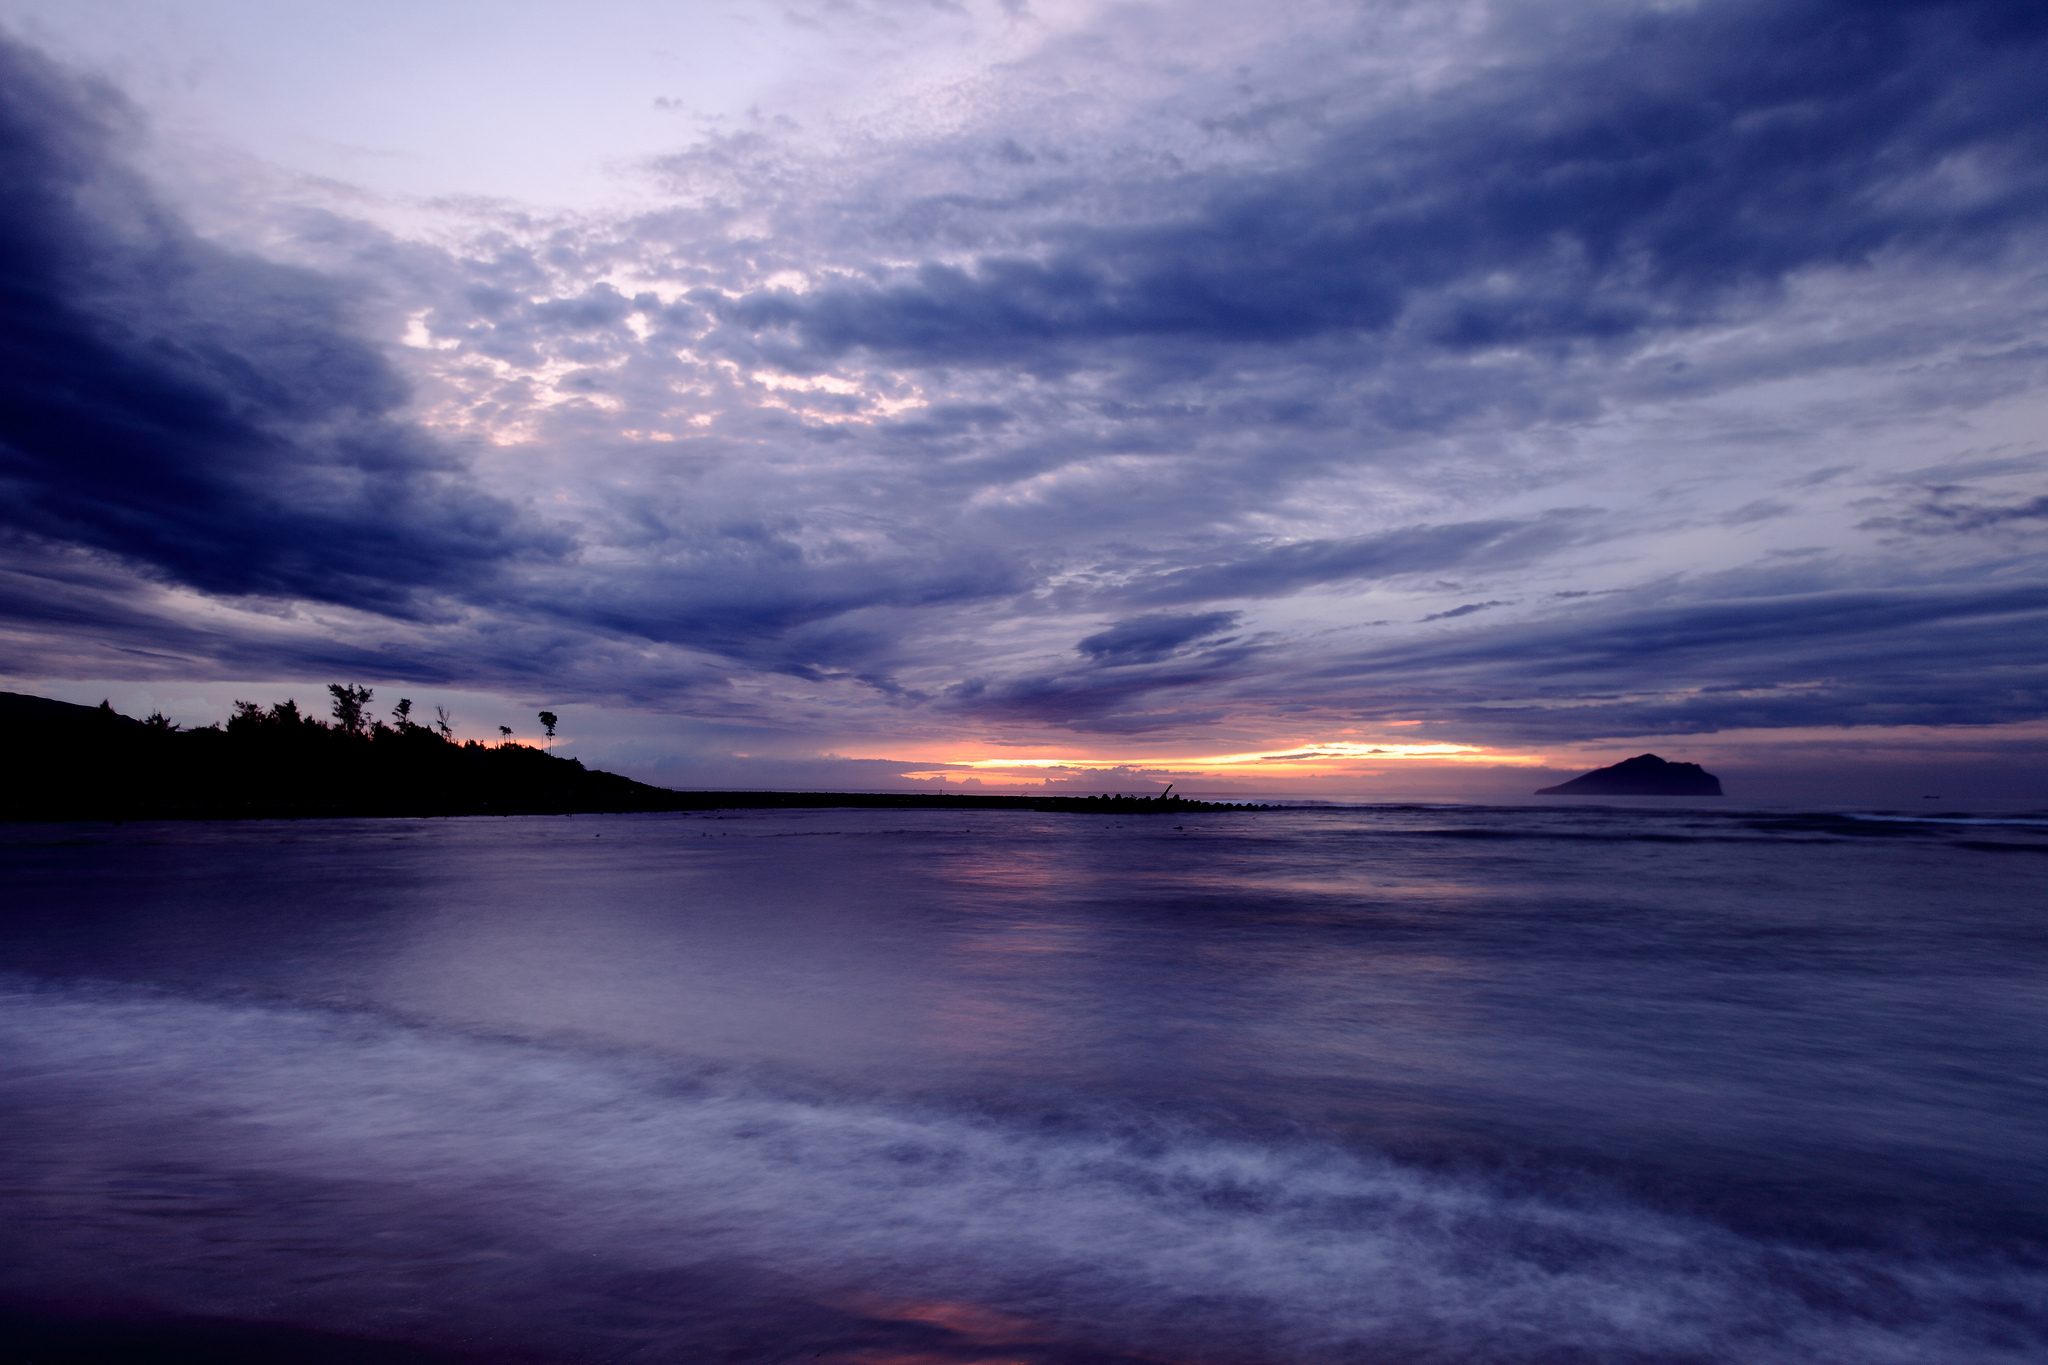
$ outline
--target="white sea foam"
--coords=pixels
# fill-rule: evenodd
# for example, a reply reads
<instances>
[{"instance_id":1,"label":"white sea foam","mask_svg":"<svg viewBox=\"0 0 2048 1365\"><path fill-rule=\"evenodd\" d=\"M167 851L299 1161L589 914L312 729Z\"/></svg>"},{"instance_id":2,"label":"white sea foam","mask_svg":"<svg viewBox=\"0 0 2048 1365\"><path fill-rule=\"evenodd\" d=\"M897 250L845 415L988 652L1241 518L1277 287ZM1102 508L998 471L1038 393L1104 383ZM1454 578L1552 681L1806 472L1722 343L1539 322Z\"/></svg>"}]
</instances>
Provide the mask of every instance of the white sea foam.
<instances>
[{"instance_id":1,"label":"white sea foam","mask_svg":"<svg viewBox=\"0 0 2048 1365\"><path fill-rule=\"evenodd\" d=\"M1854 1361L1868 1363L2039 1360L2048 1291L2039 1272L1991 1261L1776 1246L1623 1201L1513 1192L1492 1181L1443 1177L1320 1145L1236 1142L1158 1127L1037 1123L879 1097L809 1095L635 1058L455 1032L368 1016L104 987L16 984L0 994L0 1090L29 1123L0 1216L33 1219L46 1279L114 1281L148 1263L154 1296L184 1309L312 1322L359 1319L396 1276L428 1275L437 1323L545 1312L552 1265L602 1265L622 1273L690 1265L768 1271L821 1298L884 1294L971 1302L1049 1322L1078 1340L1169 1355L1201 1348L1294 1359Z\"/></svg>"}]
</instances>

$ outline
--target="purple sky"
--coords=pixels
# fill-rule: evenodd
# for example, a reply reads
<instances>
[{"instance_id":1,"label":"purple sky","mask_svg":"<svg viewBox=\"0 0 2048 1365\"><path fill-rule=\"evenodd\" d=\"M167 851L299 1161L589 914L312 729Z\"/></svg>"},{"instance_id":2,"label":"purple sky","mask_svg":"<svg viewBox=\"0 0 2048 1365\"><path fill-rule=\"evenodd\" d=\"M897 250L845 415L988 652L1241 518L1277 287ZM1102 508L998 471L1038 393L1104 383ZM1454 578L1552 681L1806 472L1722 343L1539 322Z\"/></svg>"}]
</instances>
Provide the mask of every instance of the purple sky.
<instances>
[{"instance_id":1,"label":"purple sky","mask_svg":"<svg viewBox=\"0 0 2048 1365\"><path fill-rule=\"evenodd\" d=\"M302 4L0 0L0 341L0 686L208 723L236 697L314 699L328 680L451 707L474 734L557 710L570 753L670 785L877 787L938 780L1343 794L1526 793L1544 777L1648 750L1721 770L1737 795L2048 797L2048 100L2048 11L2033 3L1035 4Z\"/></svg>"}]
</instances>

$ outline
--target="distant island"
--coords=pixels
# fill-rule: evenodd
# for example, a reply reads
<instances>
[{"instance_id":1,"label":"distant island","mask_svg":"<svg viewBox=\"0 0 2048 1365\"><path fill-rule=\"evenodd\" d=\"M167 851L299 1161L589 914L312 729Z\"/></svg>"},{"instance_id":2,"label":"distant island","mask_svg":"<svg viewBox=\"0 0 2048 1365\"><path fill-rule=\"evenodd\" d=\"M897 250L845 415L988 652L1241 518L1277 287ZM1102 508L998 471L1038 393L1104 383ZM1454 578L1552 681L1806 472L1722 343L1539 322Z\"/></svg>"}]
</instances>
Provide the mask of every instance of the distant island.
<instances>
[{"instance_id":1,"label":"distant island","mask_svg":"<svg viewBox=\"0 0 2048 1365\"><path fill-rule=\"evenodd\" d=\"M1643 754L1591 772L1561 784L1537 790L1539 795L1625 796L1723 796L1720 780L1697 764L1669 762L1654 754Z\"/></svg>"},{"instance_id":2,"label":"distant island","mask_svg":"<svg viewBox=\"0 0 2048 1365\"><path fill-rule=\"evenodd\" d=\"M21 821L572 814L780 808L997 809L1138 814L1257 809L1170 796L1103 795L1083 797L933 793L682 792L651 786L522 744L454 739L445 716L431 725L413 720L411 701L401 698L388 721L370 716L371 689L331 684L332 720L303 714L294 699L267 707L239 701L228 723L187 730L156 714L142 721L116 713L108 702L95 707L0 691L0 727L10 754L10 779L0 791L0 820Z\"/></svg>"}]
</instances>

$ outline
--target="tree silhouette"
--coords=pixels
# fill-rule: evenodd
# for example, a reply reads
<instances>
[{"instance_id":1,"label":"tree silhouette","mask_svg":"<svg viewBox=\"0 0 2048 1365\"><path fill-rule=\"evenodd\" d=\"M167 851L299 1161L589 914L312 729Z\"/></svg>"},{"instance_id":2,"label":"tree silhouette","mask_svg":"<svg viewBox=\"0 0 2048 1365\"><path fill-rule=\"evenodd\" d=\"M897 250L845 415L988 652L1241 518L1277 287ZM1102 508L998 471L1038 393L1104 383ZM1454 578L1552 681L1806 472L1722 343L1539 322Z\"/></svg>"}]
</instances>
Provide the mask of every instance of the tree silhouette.
<instances>
[{"instance_id":1,"label":"tree silhouette","mask_svg":"<svg viewBox=\"0 0 2048 1365\"><path fill-rule=\"evenodd\" d=\"M413 702L408 698L401 698L393 709L392 713L397 722L397 728L402 732L410 730L413 726L410 717Z\"/></svg>"},{"instance_id":2,"label":"tree silhouette","mask_svg":"<svg viewBox=\"0 0 2048 1365\"><path fill-rule=\"evenodd\" d=\"M333 698L332 714L341 728L350 734L362 734L366 728L365 707L374 696L370 688L350 685L328 684L328 690Z\"/></svg>"},{"instance_id":3,"label":"tree silhouette","mask_svg":"<svg viewBox=\"0 0 2048 1365\"><path fill-rule=\"evenodd\" d=\"M887 793L680 793L647 787L572 760L535 762L510 725L497 727L503 741L496 753L480 738L452 741L453 718L445 707L390 708L401 729L364 714L369 688L335 683L330 693L338 705L332 721L302 712L291 698L268 706L237 699L224 726L180 727L157 712L142 720L123 717L107 703L96 709L0 692L0 724L27 715L33 726L10 750L26 747L25 780L0 783L0 820L553 813L578 811L828 807L1010 809L1137 814L1226 809L1183 798L1172 785L1155 795L1068 797ZM420 710L439 714L438 726L412 723ZM557 733L561 717L539 712Z\"/></svg>"},{"instance_id":4,"label":"tree silhouette","mask_svg":"<svg viewBox=\"0 0 2048 1365\"><path fill-rule=\"evenodd\" d=\"M436 726L440 732L443 739L452 742L452 716L445 706L436 706L437 719Z\"/></svg>"},{"instance_id":5,"label":"tree silhouette","mask_svg":"<svg viewBox=\"0 0 2048 1365\"><path fill-rule=\"evenodd\" d=\"M538 713L538 718L545 728L550 750L559 719L555 713L543 710Z\"/></svg>"}]
</instances>

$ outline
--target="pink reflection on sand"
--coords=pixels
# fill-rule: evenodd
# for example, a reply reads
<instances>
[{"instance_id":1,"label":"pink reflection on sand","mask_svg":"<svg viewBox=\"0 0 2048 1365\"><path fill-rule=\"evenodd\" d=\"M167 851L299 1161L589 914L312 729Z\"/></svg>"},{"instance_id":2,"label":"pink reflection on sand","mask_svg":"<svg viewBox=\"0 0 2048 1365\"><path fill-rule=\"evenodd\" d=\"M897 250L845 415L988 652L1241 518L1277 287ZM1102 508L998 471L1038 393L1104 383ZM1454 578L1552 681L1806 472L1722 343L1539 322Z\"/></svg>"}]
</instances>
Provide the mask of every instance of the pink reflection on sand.
<instances>
[{"instance_id":1,"label":"pink reflection on sand","mask_svg":"<svg viewBox=\"0 0 2048 1365\"><path fill-rule=\"evenodd\" d=\"M1042 1365L1067 1355L1078 1342L1035 1321L972 1303L955 1301L862 1302L846 1305L868 1319L884 1324L901 1324L940 1329L945 1338L908 1351L887 1347L857 1347L816 1357L827 1365ZM1170 1358L1143 1354L1117 1353L1107 1359L1130 1365L1181 1365Z\"/></svg>"}]
</instances>

